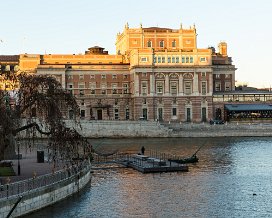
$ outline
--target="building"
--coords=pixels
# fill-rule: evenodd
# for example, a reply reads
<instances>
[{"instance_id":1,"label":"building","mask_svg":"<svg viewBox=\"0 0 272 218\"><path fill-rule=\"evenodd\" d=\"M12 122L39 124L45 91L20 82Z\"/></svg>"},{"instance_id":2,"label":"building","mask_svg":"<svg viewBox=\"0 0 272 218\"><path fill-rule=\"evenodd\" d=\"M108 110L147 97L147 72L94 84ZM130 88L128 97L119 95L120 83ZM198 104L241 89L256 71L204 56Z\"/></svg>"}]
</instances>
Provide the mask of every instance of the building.
<instances>
[{"instance_id":1,"label":"building","mask_svg":"<svg viewBox=\"0 0 272 218\"><path fill-rule=\"evenodd\" d=\"M137 28L131 28L126 24L122 33L117 33L116 44L116 55L111 55L101 47L97 46L91 47L83 54L49 54L45 55L33 54L22 54L19 58L19 63L20 70L50 75L54 76L63 86L77 97L80 106L82 119L109 120L156 120L170 122L205 122L215 118L222 119L228 119L225 115L230 107L226 107L225 97L227 93L235 95L235 73L236 69L227 53L227 46L226 42L220 42L217 51L213 47L197 48L197 35L195 25L188 28L171 29L167 28L153 27L145 28L141 25ZM67 112L67 117L71 117L72 113ZM238 103L234 99L231 104Z\"/></svg>"}]
</instances>

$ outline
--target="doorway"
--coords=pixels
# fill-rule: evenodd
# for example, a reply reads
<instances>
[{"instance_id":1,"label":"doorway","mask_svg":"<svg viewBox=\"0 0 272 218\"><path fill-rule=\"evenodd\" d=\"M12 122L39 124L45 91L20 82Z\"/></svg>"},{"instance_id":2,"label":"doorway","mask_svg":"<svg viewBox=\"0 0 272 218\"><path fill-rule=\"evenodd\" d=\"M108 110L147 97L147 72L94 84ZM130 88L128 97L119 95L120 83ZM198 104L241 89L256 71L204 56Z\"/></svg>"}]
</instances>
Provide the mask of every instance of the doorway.
<instances>
[{"instance_id":1,"label":"doorway","mask_svg":"<svg viewBox=\"0 0 272 218\"><path fill-rule=\"evenodd\" d=\"M102 120L102 109L98 109L97 112L97 118L98 120Z\"/></svg>"}]
</instances>

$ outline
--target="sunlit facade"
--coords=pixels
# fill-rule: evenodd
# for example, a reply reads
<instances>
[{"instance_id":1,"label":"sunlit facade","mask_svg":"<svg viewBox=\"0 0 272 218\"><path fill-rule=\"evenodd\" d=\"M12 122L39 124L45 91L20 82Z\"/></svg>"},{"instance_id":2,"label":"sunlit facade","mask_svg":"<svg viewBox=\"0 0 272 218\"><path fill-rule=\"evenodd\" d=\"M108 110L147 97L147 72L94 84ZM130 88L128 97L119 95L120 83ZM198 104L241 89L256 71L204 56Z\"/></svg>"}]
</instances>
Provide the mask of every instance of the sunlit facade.
<instances>
[{"instance_id":1,"label":"sunlit facade","mask_svg":"<svg viewBox=\"0 0 272 218\"><path fill-rule=\"evenodd\" d=\"M226 91L235 91L235 67L227 53L227 46L226 42L220 42L217 53L213 47L207 48L197 48L197 35L195 25L184 29L182 25L177 29L154 27L145 28L141 25L137 28L131 28L126 24L122 33L117 33L116 44L116 55L111 55L102 48L97 46L89 48L84 54L21 54L17 63L21 71L35 72L39 74L53 75L63 86L77 97L80 106L82 119L109 120L153 120L177 122L206 122L214 117L213 94ZM67 112L67 118L71 117L72 113Z\"/></svg>"}]
</instances>

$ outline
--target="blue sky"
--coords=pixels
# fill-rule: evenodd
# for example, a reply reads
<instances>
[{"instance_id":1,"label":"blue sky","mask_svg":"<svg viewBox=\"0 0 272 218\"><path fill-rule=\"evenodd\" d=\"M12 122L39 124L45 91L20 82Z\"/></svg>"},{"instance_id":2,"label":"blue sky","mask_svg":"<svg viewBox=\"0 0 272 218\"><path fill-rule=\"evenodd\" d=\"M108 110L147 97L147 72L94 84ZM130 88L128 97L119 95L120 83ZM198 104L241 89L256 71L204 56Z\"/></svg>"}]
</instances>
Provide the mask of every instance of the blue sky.
<instances>
[{"instance_id":1,"label":"blue sky","mask_svg":"<svg viewBox=\"0 0 272 218\"><path fill-rule=\"evenodd\" d=\"M135 1L123 0L49 0L45 1L29 0L0 0L1 5L0 34L0 54L39 53L83 53L89 47L98 45L106 48L111 54L115 54L115 44L116 34L123 31L124 26L127 21L130 27L139 27L140 23L145 27L155 26L179 29L181 21L185 28L196 25L198 36L198 48L204 48L211 46L217 47L219 41L226 41L228 45L228 54L233 58L233 62L238 69L236 73L236 80L247 83L249 86L266 87L272 86L272 69L270 65L272 49L271 39L272 31L272 0L251 1L245 0L231 0L225 1L211 0L199 1L177 0L166 1L158 0L139 0Z\"/></svg>"}]
</instances>

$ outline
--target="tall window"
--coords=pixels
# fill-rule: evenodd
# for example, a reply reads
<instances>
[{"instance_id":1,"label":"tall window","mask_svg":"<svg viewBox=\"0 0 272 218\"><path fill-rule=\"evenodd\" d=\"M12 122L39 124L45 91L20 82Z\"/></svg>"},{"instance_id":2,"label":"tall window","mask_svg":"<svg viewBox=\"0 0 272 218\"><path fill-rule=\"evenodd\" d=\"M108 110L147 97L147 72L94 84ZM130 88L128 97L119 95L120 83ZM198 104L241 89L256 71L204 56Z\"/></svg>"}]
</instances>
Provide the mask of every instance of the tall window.
<instances>
[{"instance_id":1,"label":"tall window","mask_svg":"<svg viewBox=\"0 0 272 218\"><path fill-rule=\"evenodd\" d=\"M164 41L162 39L159 43L159 45L162 49L164 46Z\"/></svg>"},{"instance_id":2,"label":"tall window","mask_svg":"<svg viewBox=\"0 0 272 218\"><path fill-rule=\"evenodd\" d=\"M128 94L128 84L123 84L123 94Z\"/></svg>"},{"instance_id":3,"label":"tall window","mask_svg":"<svg viewBox=\"0 0 272 218\"><path fill-rule=\"evenodd\" d=\"M95 94L96 84L95 82L91 82L90 84L89 82L90 90L91 94Z\"/></svg>"},{"instance_id":4,"label":"tall window","mask_svg":"<svg viewBox=\"0 0 272 218\"><path fill-rule=\"evenodd\" d=\"M117 94L117 84L112 84L112 94Z\"/></svg>"},{"instance_id":5,"label":"tall window","mask_svg":"<svg viewBox=\"0 0 272 218\"><path fill-rule=\"evenodd\" d=\"M190 63L193 63L193 57L190 57Z\"/></svg>"},{"instance_id":6,"label":"tall window","mask_svg":"<svg viewBox=\"0 0 272 218\"><path fill-rule=\"evenodd\" d=\"M79 79L82 80L84 79L84 75L79 75Z\"/></svg>"},{"instance_id":7,"label":"tall window","mask_svg":"<svg viewBox=\"0 0 272 218\"><path fill-rule=\"evenodd\" d=\"M177 108L172 108L172 116L177 116Z\"/></svg>"},{"instance_id":8,"label":"tall window","mask_svg":"<svg viewBox=\"0 0 272 218\"><path fill-rule=\"evenodd\" d=\"M191 94L192 92L192 82L190 81L185 81L184 83L184 87L185 91L184 89L185 94Z\"/></svg>"},{"instance_id":9,"label":"tall window","mask_svg":"<svg viewBox=\"0 0 272 218\"><path fill-rule=\"evenodd\" d=\"M215 91L221 91L221 82L216 82L215 85Z\"/></svg>"},{"instance_id":10,"label":"tall window","mask_svg":"<svg viewBox=\"0 0 272 218\"><path fill-rule=\"evenodd\" d=\"M78 86L79 89L84 89L85 87L85 83L79 83Z\"/></svg>"},{"instance_id":11,"label":"tall window","mask_svg":"<svg viewBox=\"0 0 272 218\"><path fill-rule=\"evenodd\" d=\"M172 47L176 47L176 41L174 39L172 42Z\"/></svg>"},{"instance_id":12,"label":"tall window","mask_svg":"<svg viewBox=\"0 0 272 218\"><path fill-rule=\"evenodd\" d=\"M185 63L185 58L186 57L182 56L182 63Z\"/></svg>"},{"instance_id":13,"label":"tall window","mask_svg":"<svg viewBox=\"0 0 272 218\"><path fill-rule=\"evenodd\" d=\"M176 82L171 82L170 84L171 90L171 94L177 94L177 82L175 81Z\"/></svg>"},{"instance_id":14,"label":"tall window","mask_svg":"<svg viewBox=\"0 0 272 218\"><path fill-rule=\"evenodd\" d=\"M207 91L206 90L206 82L201 82L201 86L202 94L205 95Z\"/></svg>"},{"instance_id":15,"label":"tall window","mask_svg":"<svg viewBox=\"0 0 272 218\"><path fill-rule=\"evenodd\" d=\"M106 84L101 84L101 94L106 94L106 86L107 88Z\"/></svg>"},{"instance_id":16,"label":"tall window","mask_svg":"<svg viewBox=\"0 0 272 218\"><path fill-rule=\"evenodd\" d=\"M142 90L141 91L142 95L146 95L147 93L147 82L142 82Z\"/></svg>"},{"instance_id":17,"label":"tall window","mask_svg":"<svg viewBox=\"0 0 272 218\"><path fill-rule=\"evenodd\" d=\"M118 120L119 118L119 111L116 107L114 110L114 116L115 120Z\"/></svg>"},{"instance_id":18,"label":"tall window","mask_svg":"<svg viewBox=\"0 0 272 218\"><path fill-rule=\"evenodd\" d=\"M147 47L152 47L152 41L149 40L147 43Z\"/></svg>"},{"instance_id":19,"label":"tall window","mask_svg":"<svg viewBox=\"0 0 272 218\"><path fill-rule=\"evenodd\" d=\"M225 91L230 91L231 89L231 83L229 82L225 82Z\"/></svg>"},{"instance_id":20,"label":"tall window","mask_svg":"<svg viewBox=\"0 0 272 218\"><path fill-rule=\"evenodd\" d=\"M129 120L129 106L127 104L125 113L126 119L127 120Z\"/></svg>"},{"instance_id":21,"label":"tall window","mask_svg":"<svg viewBox=\"0 0 272 218\"><path fill-rule=\"evenodd\" d=\"M157 94L162 94L163 92L163 82L160 81L156 83L156 86Z\"/></svg>"}]
</instances>

